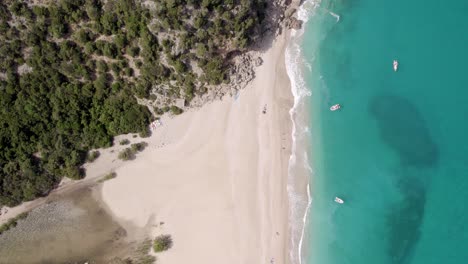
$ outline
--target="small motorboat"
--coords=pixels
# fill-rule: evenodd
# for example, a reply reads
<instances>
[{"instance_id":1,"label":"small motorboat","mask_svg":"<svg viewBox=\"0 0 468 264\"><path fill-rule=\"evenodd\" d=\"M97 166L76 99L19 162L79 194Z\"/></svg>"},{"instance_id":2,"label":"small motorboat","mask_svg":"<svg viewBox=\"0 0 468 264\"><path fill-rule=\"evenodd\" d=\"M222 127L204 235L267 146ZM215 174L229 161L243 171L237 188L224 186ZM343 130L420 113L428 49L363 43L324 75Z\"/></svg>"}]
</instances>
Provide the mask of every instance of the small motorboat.
<instances>
[{"instance_id":1,"label":"small motorboat","mask_svg":"<svg viewBox=\"0 0 468 264\"><path fill-rule=\"evenodd\" d=\"M336 203L343 204L344 202L341 198L337 197L336 196L334 200Z\"/></svg>"},{"instance_id":2,"label":"small motorboat","mask_svg":"<svg viewBox=\"0 0 468 264\"><path fill-rule=\"evenodd\" d=\"M330 107L331 112L332 111L335 111L341 108L340 104L336 104Z\"/></svg>"},{"instance_id":3,"label":"small motorboat","mask_svg":"<svg viewBox=\"0 0 468 264\"><path fill-rule=\"evenodd\" d=\"M395 72L398 70L398 61L397 60L393 60L393 68Z\"/></svg>"}]
</instances>

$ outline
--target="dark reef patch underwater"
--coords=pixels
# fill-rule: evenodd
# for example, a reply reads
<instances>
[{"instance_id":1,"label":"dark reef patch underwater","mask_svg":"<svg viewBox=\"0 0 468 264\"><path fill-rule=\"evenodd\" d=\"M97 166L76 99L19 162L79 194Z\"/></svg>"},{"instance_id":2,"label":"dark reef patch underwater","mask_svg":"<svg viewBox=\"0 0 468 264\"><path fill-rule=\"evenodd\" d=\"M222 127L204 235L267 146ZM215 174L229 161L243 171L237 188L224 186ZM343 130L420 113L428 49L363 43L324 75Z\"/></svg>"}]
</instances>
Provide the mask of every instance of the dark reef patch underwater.
<instances>
[{"instance_id":1,"label":"dark reef patch underwater","mask_svg":"<svg viewBox=\"0 0 468 264\"><path fill-rule=\"evenodd\" d=\"M402 199L391 207L387 217L389 241L389 255L394 263L410 263L414 248L420 237L420 226L423 220L426 195L426 186L429 181L429 175L415 173L411 173L412 169L430 168L436 166L439 156L437 147L431 137L430 132L421 114L416 107L403 97L392 95L379 95L371 98L370 107L371 115L375 117L382 141L397 153L401 162L401 172L395 174L398 189L401 193Z\"/></svg>"},{"instance_id":2,"label":"dark reef patch underwater","mask_svg":"<svg viewBox=\"0 0 468 264\"><path fill-rule=\"evenodd\" d=\"M428 127L421 114L416 107L403 97L392 95L380 95L372 98L370 104L370 110L371 114L375 119L378 126L382 141L397 153L400 158L403 167L414 167L419 168L432 167L436 166L439 156L437 147L431 137Z\"/></svg>"}]
</instances>

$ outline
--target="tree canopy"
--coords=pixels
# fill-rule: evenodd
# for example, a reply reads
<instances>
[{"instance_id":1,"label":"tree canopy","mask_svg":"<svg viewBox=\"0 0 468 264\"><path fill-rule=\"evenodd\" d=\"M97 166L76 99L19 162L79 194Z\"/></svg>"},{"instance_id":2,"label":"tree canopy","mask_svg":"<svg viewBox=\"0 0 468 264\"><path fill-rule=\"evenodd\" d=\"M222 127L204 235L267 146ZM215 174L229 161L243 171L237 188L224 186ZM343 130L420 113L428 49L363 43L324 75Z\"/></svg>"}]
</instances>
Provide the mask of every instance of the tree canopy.
<instances>
[{"instance_id":1,"label":"tree canopy","mask_svg":"<svg viewBox=\"0 0 468 264\"><path fill-rule=\"evenodd\" d=\"M114 136L125 133L147 133L147 126L152 116L147 106L138 104L137 98L155 99L166 98L153 108L158 110L156 114L169 111L177 115L183 111L170 103L181 97L189 101L196 95L203 93L209 86L228 81L229 53L243 50L260 36L265 0L202 0L158 0L146 1L144 6L139 0L58 0L51 5L36 4L23 0L5 0L0 3L0 205L13 205L48 193L64 176L74 179L81 179L85 174L81 166L85 162L89 149L111 146Z\"/></svg>"}]
</instances>

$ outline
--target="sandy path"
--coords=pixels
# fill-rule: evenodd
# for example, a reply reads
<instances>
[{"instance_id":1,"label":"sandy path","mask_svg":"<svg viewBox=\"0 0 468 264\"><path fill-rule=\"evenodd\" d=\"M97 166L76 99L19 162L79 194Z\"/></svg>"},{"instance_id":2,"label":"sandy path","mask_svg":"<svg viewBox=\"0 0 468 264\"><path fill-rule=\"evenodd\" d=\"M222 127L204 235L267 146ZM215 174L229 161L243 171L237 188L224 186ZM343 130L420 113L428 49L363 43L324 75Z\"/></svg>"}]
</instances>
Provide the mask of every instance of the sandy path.
<instances>
[{"instance_id":1,"label":"sandy path","mask_svg":"<svg viewBox=\"0 0 468 264\"><path fill-rule=\"evenodd\" d=\"M102 198L115 216L120 219L131 222L139 226L152 225L151 234L171 234L174 241L173 249L158 255L159 263L204 263L246 264L269 263L273 257L276 263L287 263L288 209L288 197L286 192L287 176L287 164L290 152L290 118L288 112L292 104L292 96L285 68L284 55L287 34L282 34L262 57L264 62L257 70L255 80L236 99L228 97L172 119L163 120L163 125L148 139L149 147L134 160L116 168L117 178L105 183L102 190ZM261 114L265 104L268 113Z\"/></svg>"}]
</instances>

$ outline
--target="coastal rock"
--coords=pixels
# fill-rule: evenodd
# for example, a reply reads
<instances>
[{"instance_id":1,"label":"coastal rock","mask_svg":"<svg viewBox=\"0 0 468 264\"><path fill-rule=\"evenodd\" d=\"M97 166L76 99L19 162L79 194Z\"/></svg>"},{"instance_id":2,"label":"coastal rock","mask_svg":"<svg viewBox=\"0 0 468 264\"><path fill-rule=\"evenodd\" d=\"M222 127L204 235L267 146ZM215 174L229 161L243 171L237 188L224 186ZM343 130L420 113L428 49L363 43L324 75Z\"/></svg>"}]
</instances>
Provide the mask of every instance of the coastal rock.
<instances>
[{"instance_id":1,"label":"coastal rock","mask_svg":"<svg viewBox=\"0 0 468 264\"><path fill-rule=\"evenodd\" d=\"M294 17L291 17L288 22L287 25L289 29L293 29L298 30L302 28L303 21L300 20Z\"/></svg>"},{"instance_id":2,"label":"coastal rock","mask_svg":"<svg viewBox=\"0 0 468 264\"><path fill-rule=\"evenodd\" d=\"M257 57L255 60L255 66L257 67L261 65L262 65L263 61L261 57Z\"/></svg>"},{"instance_id":3,"label":"coastal rock","mask_svg":"<svg viewBox=\"0 0 468 264\"><path fill-rule=\"evenodd\" d=\"M185 99L177 99L175 103L176 106L182 109L184 109L186 105L186 103Z\"/></svg>"},{"instance_id":4,"label":"coastal rock","mask_svg":"<svg viewBox=\"0 0 468 264\"><path fill-rule=\"evenodd\" d=\"M176 82L164 86L160 85L153 90L154 94L158 94L158 103L153 103L153 105L172 105L174 104L185 110L189 108L198 108L209 102L220 99L225 95L235 96L238 92L246 87L255 77L255 68L263 65L263 60L259 55L258 50L262 50L262 46L258 45L245 53L238 51L234 54L229 54L228 57L233 59L230 62L227 82L216 85L194 83L196 92L194 97L183 105L180 101L174 101L168 96L171 86L176 87ZM269 16L264 22L261 34L266 39L277 36L282 34L283 29L288 28L300 29L303 22L294 17L301 0L272 0L267 11ZM190 67L197 76L203 76L203 71L199 68L197 63L190 63ZM176 43L176 47L172 47L172 53L178 53L178 43Z\"/></svg>"},{"instance_id":5,"label":"coastal rock","mask_svg":"<svg viewBox=\"0 0 468 264\"><path fill-rule=\"evenodd\" d=\"M243 88L246 84L252 80L254 76L254 72L253 67L254 63L251 55L249 54L246 54L239 56L236 61L235 65L232 70L231 85L235 85L236 86L238 85Z\"/></svg>"},{"instance_id":6,"label":"coastal rock","mask_svg":"<svg viewBox=\"0 0 468 264\"><path fill-rule=\"evenodd\" d=\"M285 12L285 16L286 18L290 18L296 13L297 9L293 8L289 9L288 8Z\"/></svg>"}]
</instances>

